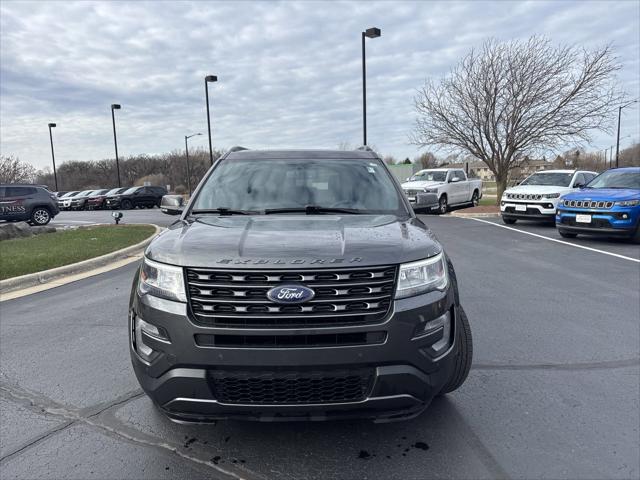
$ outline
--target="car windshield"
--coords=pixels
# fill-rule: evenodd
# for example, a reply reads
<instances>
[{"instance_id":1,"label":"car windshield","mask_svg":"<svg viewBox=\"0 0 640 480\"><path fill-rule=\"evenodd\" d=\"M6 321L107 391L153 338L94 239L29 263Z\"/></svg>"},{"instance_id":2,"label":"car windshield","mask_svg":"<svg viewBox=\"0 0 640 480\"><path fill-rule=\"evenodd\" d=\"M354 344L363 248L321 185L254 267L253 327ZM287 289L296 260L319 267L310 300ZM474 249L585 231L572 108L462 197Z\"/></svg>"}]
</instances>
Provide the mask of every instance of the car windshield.
<instances>
[{"instance_id":1,"label":"car windshield","mask_svg":"<svg viewBox=\"0 0 640 480\"><path fill-rule=\"evenodd\" d=\"M80 192L74 191L70 192L68 192L61 196L60 198L67 198L72 197L78 194Z\"/></svg>"},{"instance_id":2,"label":"car windshield","mask_svg":"<svg viewBox=\"0 0 640 480\"><path fill-rule=\"evenodd\" d=\"M131 187L123 192L123 194L128 195L133 193L142 187Z\"/></svg>"},{"instance_id":3,"label":"car windshield","mask_svg":"<svg viewBox=\"0 0 640 480\"><path fill-rule=\"evenodd\" d=\"M97 190L93 192L88 196L92 197L96 197L102 195L103 195L108 191L104 189L102 190Z\"/></svg>"},{"instance_id":4,"label":"car windshield","mask_svg":"<svg viewBox=\"0 0 640 480\"><path fill-rule=\"evenodd\" d=\"M122 192L126 190L126 188L115 188L110 190L104 195L114 195Z\"/></svg>"},{"instance_id":5,"label":"car windshield","mask_svg":"<svg viewBox=\"0 0 640 480\"><path fill-rule=\"evenodd\" d=\"M446 171L423 171L417 173L411 177L410 176L410 181L425 181L444 182L446 179Z\"/></svg>"},{"instance_id":6,"label":"car windshield","mask_svg":"<svg viewBox=\"0 0 640 480\"><path fill-rule=\"evenodd\" d=\"M81 192L76 196L81 197L87 196L93 192L93 190L86 190Z\"/></svg>"},{"instance_id":7,"label":"car windshield","mask_svg":"<svg viewBox=\"0 0 640 480\"><path fill-rule=\"evenodd\" d=\"M544 173L540 172L532 175L525 179L520 185L529 185L552 186L568 187L570 185L573 174L572 172L550 172Z\"/></svg>"},{"instance_id":8,"label":"car windshield","mask_svg":"<svg viewBox=\"0 0 640 480\"><path fill-rule=\"evenodd\" d=\"M596 189L605 188L632 189L640 189L640 172L634 172L615 170L609 170L596 177L590 182L587 184L587 188L592 188Z\"/></svg>"},{"instance_id":9,"label":"car windshield","mask_svg":"<svg viewBox=\"0 0 640 480\"><path fill-rule=\"evenodd\" d=\"M286 209L290 213L307 209L307 214L322 213L322 209L345 209L344 213L361 213L406 215L407 211L384 165L377 159L365 160L335 159L258 159L225 159L217 166L201 189L193 204L191 213L205 212L209 210L226 209L238 212L265 213L278 213L277 210Z\"/></svg>"}]
</instances>

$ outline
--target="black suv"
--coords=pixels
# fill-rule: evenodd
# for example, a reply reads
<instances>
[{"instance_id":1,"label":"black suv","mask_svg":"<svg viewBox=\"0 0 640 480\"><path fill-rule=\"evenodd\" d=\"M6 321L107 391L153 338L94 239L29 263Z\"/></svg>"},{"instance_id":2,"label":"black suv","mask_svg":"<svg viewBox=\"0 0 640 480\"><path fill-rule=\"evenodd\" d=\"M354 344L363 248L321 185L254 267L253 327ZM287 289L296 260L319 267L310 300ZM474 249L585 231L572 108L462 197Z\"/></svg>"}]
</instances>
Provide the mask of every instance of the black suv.
<instances>
[{"instance_id":1,"label":"black suv","mask_svg":"<svg viewBox=\"0 0 640 480\"><path fill-rule=\"evenodd\" d=\"M176 421L204 422L219 418L266 420L322 420L336 418L363 417L381 421L411 418L426 408L434 396L454 391L465 381L473 358L470 326L460 302L456 277L451 261L431 231L414 213L401 188L381 159L372 150L340 151L254 151L237 148L220 158L205 176L185 208L181 196L165 196L161 209L182 217L149 244L133 282L129 308L129 333L132 364L141 386L161 411ZM433 194L418 194L417 207L434 202Z\"/></svg>"},{"instance_id":2,"label":"black suv","mask_svg":"<svg viewBox=\"0 0 640 480\"><path fill-rule=\"evenodd\" d=\"M44 187L35 185L8 184L4 185L0 185L0 220L13 221L28 221L30 224L39 226L48 224L59 212L57 204L57 197L51 192Z\"/></svg>"},{"instance_id":3,"label":"black suv","mask_svg":"<svg viewBox=\"0 0 640 480\"><path fill-rule=\"evenodd\" d=\"M155 186L139 186L129 188L120 194L108 196L105 201L106 208L117 209L124 209L126 210L138 207L141 208L152 208L160 205L162 197L167 194L167 190L163 187Z\"/></svg>"}]
</instances>

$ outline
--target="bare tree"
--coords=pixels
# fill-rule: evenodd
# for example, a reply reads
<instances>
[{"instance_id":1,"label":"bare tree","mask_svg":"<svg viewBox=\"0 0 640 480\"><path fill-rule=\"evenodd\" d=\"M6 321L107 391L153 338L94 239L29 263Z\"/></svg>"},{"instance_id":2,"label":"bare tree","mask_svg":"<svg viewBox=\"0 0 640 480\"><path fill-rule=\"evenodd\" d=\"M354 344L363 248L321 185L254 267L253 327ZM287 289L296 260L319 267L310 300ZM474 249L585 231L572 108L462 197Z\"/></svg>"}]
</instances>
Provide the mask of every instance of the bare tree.
<instances>
[{"instance_id":1,"label":"bare tree","mask_svg":"<svg viewBox=\"0 0 640 480\"><path fill-rule=\"evenodd\" d=\"M418 156L414 161L423 169L434 168L438 166L439 162L435 155L431 152L427 151Z\"/></svg>"},{"instance_id":2,"label":"bare tree","mask_svg":"<svg viewBox=\"0 0 640 480\"><path fill-rule=\"evenodd\" d=\"M29 183L34 180L36 171L34 167L28 163L22 162L16 157L11 155L7 156L0 156L0 183Z\"/></svg>"},{"instance_id":3,"label":"bare tree","mask_svg":"<svg viewBox=\"0 0 640 480\"><path fill-rule=\"evenodd\" d=\"M415 106L418 116L411 140L421 147L434 146L467 153L485 162L496 178L498 202L507 184L509 172L520 165L524 159L574 142L589 142L593 130L611 131L612 117L624 96L618 89L615 80L615 73L620 68L609 45L590 51L574 47L554 46L546 38L532 37L527 42L515 41L503 43L488 39L479 51L471 50L449 74L438 82L427 80L415 98Z\"/></svg>"}]
</instances>

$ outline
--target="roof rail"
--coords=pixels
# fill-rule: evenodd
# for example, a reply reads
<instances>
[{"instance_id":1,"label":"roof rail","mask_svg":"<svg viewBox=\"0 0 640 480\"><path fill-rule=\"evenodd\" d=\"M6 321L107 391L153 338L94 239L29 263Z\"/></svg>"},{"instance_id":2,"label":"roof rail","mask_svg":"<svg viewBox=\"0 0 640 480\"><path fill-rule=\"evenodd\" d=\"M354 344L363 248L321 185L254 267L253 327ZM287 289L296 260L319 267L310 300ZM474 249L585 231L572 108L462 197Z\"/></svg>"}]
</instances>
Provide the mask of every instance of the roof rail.
<instances>
[{"instance_id":1,"label":"roof rail","mask_svg":"<svg viewBox=\"0 0 640 480\"><path fill-rule=\"evenodd\" d=\"M229 149L229 152L236 152L241 151L248 150L248 148L240 146L234 146Z\"/></svg>"},{"instance_id":2,"label":"roof rail","mask_svg":"<svg viewBox=\"0 0 640 480\"><path fill-rule=\"evenodd\" d=\"M373 152L373 148L372 150L368 145L363 145L361 146L356 148L356 150L362 151L366 151Z\"/></svg>"}]
</instances>

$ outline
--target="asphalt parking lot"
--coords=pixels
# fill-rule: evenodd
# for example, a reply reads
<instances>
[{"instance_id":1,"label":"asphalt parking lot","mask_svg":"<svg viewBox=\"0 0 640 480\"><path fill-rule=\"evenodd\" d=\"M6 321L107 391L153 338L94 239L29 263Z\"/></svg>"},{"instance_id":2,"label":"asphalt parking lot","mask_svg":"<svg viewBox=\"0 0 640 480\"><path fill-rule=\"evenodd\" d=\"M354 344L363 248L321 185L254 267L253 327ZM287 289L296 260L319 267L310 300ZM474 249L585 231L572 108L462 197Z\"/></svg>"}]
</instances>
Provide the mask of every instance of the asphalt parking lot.
<instances>
[{"instance_id":1,"label":"asphalt parking lot","mask_svg":"<svg viewBox=\"0 0 640 480\"><path fill-rule=\"evenodd\" d=\"M370 478L399 479L452 478L634 478L640 477L640 247L625 242L589 239L561 240L554 228L518 222L513 229L500 227L500 220L426 216L425 220L443 243L457 270L462 302L471 322L475 350L474 363L468 380L458 392L436 400L422 416L406 422L380 425L363 422L274 424L233 422L196 426L173 424L157 412L139 389L129 362L126 321L127 303L134 264L95 277L0 304L0 476L4 478L212 478L337 479ZM174 220L156 209L125 212L125 222L167 224ZM110 212L63 212L55 222L93 222L111 221Z\"/></svg>"}]
</instances>

